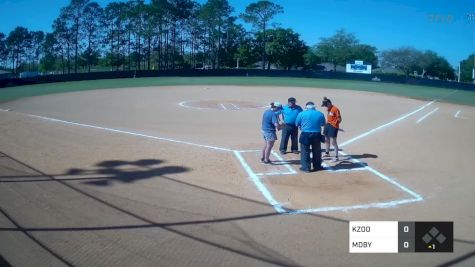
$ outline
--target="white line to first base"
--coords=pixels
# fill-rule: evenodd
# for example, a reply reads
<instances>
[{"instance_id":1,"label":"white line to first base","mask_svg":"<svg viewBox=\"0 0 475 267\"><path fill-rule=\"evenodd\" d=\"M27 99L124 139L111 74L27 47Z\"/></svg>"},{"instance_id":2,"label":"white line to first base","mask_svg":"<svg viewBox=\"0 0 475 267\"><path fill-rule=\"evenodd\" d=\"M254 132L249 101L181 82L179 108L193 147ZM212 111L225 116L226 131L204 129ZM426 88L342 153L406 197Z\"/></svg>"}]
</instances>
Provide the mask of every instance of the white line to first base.
<instances>
[{"instance_id":1,"label":"white line to first base","mask_svg":"<svg viewBox=\"0 0 475 267\"><path fill-rule=\"evenodd\" d=\"M439 109L438 107L436 108L423 116L422 117L418 119L416 123L418 124L424 120L426 118L437 111Z\"/></svg>"},{"instance_id":2,"label":"white line to first base","mask_svg":"<svg viewBox=\"0 0 475 267\"><path fill-rule=\"evenodd\" d=\"M352 143L360 139L370 135L380 130L398 122L403 120L416 113L433 104L436 101L432 101L428 103L415 110L400 117L394 120L382 125L368 131L355 137L340 144L340 147L342 147Z\"/></svg>"}]
</instances>

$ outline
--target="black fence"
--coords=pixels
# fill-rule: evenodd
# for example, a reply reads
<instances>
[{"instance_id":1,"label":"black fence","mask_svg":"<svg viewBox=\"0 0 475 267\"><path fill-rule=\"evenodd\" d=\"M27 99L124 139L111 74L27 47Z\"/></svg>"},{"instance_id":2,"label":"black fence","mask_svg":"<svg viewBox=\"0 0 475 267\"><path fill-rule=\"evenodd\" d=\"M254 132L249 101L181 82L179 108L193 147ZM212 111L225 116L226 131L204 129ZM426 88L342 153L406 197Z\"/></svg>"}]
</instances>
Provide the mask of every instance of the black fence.
<instances>
[{"instance_id":1,"label":"black fence","mask_svg":"<svg viewBox=\"0 0 475 267\"><path fill-rule=\"evenodd\" d=\"M356 80L363 81L371 81L376 76L383 82L428 86L465 90L471 90L475 91L475 84L460 83L447 81L426 79L393 75L375 74L370 75L366 74L361 74L337 72L298 71L274 70L239 69L224 69L220 70L184 70L162 71L119 71L101 72L81 73L58 75L48 75L19 79L21 78L0 78L0 87L6 87L36 84L75 81L109 79L130 78L153 77L223 77L227 76L236 77L292 77L305 78L328 79Z\"/></svg>"}]
</instances>

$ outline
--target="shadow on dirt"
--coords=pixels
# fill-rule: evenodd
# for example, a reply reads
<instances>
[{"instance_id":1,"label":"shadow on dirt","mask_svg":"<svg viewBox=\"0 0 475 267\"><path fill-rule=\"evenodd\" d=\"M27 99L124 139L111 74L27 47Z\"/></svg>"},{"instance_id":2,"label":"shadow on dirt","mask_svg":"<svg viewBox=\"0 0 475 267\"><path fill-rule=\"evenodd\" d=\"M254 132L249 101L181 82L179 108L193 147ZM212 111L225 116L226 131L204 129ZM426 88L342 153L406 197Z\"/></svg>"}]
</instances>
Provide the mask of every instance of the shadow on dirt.
<instances>
[{"instance_id":1,"label":"shadow on dirt","mask_svg":"<svg viewBox=\"0 0 475 267\"><path fill-rule=\"evenodd\" d=\"M113 231L154 228L164 230L191 241L200 243L220 250L256 260L256 263L264 263L279 266L296 266L298 263L282 254L255 241L239 228L234 222L251 221L269 217L288 216L273 211L268 203L200 186L166 176L166 174L180 173L192 170L181 166L162 166L164 161L153 159L147 159L135 161L120 161L114 160L99 162L94 170L70 169L67 175L85 176L82 178L62 178L44 173L34 167L9 156L4 155L16 163L21 164L24 170L18 170L17 175L9 175L0 178L8 177L9 181L0 181L0 183L9 182L15 183L45 181L59 183L67 189L80 194L87 198L96 201L98 205L104 205L115 211L137 219L138 223L130 225L110 225L67 227L25 227L0 206L0 213L14 225L0 228L0 232L22 232L30 239L66 265L73 266L66 255L61 255L45 242L36 238L33 232L51 232L96 231ZM261 206L269 207L269 212L260 213L244 214L228 217L189 218L189 220L166 222L158 222L138 213L104 199L99 195L87 191L76 185L66 182L71 180L102 181L104 180L109 183L114 181L127 183L157 177L195 190L200 194L205 194L214 199L215 203L229 199L240 201L239 205L250 203ZM226 240L218 239L212 237L214 229L211 224L221 225L225 223L232 223L235 227L230 229L237 233L232 236L228 236ZM451 266L472 260L475 256L475 252L470 248L468 252L440 264L439 266ZM322 214L307 214L299 216L310 216L318 220L327 220L348 225L348 220ZM471 246L475 245L475 241L471 240L454 239L457 243ZM202 231L192 232L182 227L204 225ZM96 177L100 174L105 175L104 177ZM218 227L215 232L220 233ZM206 232L203 229L212 229ZM17 180L21 179L33 179L31 180ZM225 228L228 233L229 228Z\"/></svg>"},{"instance_id":2,"label":"shadow on dirt","mask_svg":"<svg viewBox=\"0 0 475 267\"><path fill-rule=\"evenodd\" d=\"M141 159L143 160L131 161L114 160L104 161L96 164L97 169L88 170L73 168L67 171L66 175L73 175L77 176L86 175L97 175L100 177L90 178L84 177L85 183L88 184L100 186L105 186L109 185L115 181L125 183L132 183L137 181L165 175L188 172L191 169L181 166L158 166L164 163L164 161L155 159ZM80 176L77 180L81 180Z\"/></svg>"},{"instance_id":3,"label":"shadow on dirt","mask_svg":"<svg viewBox=\"0 0 475 267\"><path fill-rule=\"evenodd\" d=\"M330 163L330 158L323 158L321 162L331 165L331 170L348 170L357 169L368 166L368 164L364 162L354 162L350 159L359 159L357 160L372 158L378 158L378 156L374 154L364 153L365 154L344 155L346 156L340 155L340 161L334 163ZM299 166L301 165L300 160L296 159L291 160L275 161L272 162L273 165L282 165L287 164Z\"/></svg>"}]
</instances>

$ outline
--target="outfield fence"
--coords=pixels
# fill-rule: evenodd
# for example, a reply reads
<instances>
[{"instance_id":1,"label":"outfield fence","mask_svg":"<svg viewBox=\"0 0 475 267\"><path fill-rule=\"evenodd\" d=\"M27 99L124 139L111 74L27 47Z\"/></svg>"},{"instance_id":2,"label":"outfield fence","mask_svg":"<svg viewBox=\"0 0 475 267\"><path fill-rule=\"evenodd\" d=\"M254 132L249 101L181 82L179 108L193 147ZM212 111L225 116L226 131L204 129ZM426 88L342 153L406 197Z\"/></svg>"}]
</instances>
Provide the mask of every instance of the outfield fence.
<instances>
[{"instance_id":1,"label":"outfield fence","mask_svg":"<svg viewBox=\"0 0 475 267\"><path fill-rule=\"evenodd\" d=\"M382 82L427 86L464 90L475 91L475 84L461 83L439 80L401 76L385 74L362 74L326 71L284 70L234 69L220 69L218 70L165 70L159 71L155 70L151 71L146 70L138 71L117 71L101 72L81 73L54 75L44 75L35 77L21 78L0 78L0 87L7 87L47 83L108 79L130 78L153 77L251 77L285 77L306 78L369 81L376 77Z\"/></svg>"}]
</instances>

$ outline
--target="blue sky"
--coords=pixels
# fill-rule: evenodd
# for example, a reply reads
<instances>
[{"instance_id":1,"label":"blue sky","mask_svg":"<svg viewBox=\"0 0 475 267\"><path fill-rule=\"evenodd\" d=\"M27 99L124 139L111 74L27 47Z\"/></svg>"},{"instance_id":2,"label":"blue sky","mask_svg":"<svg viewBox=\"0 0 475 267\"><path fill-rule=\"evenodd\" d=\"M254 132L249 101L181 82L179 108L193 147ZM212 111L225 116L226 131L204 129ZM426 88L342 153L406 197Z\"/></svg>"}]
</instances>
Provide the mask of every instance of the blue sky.
<instances>
[{"instance_id":1,"label":"blue sky","mask_svg":"<svg viewBox=\"0 0 475 267\"><path fill-rule=\"evenodd\" d=\"M447 58L451 64L455 66L475 50L475 22L468 22L467 13L475 13L475 0L323 0L273 0L283 6L285 13L277 17L275 21L283 27L290 27L300 34L308 45L314 45L323 37L331 36L338 29L343 28L355 34L361 42L376 46L380 51L401 46L411 46L423 50L428 49L433 50ZM23 26L33 30L50 31L52 22L58 15L60 8L68 4L70 0L0 0L0 32L9 33L15 26ZM248 0L229 0L236 14L242 12L248 4L256 1ZM103 6L112 1L108 0L96 0ZM198 0L202 4L205 0Z\"/></svg>"}]
</instances>

